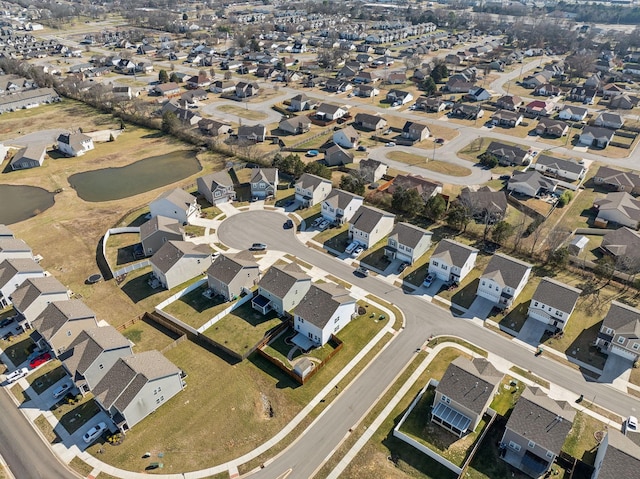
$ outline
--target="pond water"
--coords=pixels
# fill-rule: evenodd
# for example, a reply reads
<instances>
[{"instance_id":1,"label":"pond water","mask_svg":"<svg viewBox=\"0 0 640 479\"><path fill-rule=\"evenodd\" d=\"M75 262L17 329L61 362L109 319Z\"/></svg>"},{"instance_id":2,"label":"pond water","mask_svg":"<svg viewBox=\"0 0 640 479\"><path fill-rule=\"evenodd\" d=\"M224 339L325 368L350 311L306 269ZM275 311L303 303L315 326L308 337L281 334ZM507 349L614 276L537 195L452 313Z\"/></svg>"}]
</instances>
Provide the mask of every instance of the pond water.
<instances>
[{"instance_id":1,"label":"pond water","mask_svg":"<svg viewBox=\"0 0 640 479\"><path fill-rule=\"evenodd\" d=\"M50 208L54 203L54 194L44 189L38 187L0 184L0 224L6 224L8 225L22 221L32 217Z\"/></svg>"},{"instance_id":2,"label":"pond water","mask_svg":"<svg viewBox=\"0 0 640 479\"><path fill-rule=\"evenodd\" d=\"M182 150L162 155L147 158L124 167L102 169L74 174L68 178L69 184L74 188L81 199L91 202L98 202L122 199L152 190L175 182L193 175L202 169L194 151Z\"/></svg>"}]
</instances>

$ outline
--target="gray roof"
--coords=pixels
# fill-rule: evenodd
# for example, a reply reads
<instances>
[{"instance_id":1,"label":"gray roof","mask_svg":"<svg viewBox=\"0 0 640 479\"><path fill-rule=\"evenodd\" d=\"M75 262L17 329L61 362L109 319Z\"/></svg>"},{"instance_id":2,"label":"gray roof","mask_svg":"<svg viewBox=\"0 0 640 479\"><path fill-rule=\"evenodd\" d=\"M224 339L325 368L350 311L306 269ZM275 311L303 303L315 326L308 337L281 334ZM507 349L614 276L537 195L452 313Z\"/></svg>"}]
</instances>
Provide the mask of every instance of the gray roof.
<instances>
[{"instance_id":1,"label":"gray roof","mask_svg":"<svg viewBox=\"0 0 640 479\"><path fill-rule=\"evenodd\" d=\"M140 227L140 237L142 241L158 231L162 231L175 234L182 235L183 231L181 224L177 220L163 216L158 215L143 223Z\"/></svg>"},{"instance_id":2,"label":"gray roof","mask_svg":"<svg viewBox=\"0 0 640 479\"><path fill-rule=\"evenodd\" d=\"M321 103L318 107L315 114L322 113L329 115L333 115L340 109L342 109L342 107L335 105L327 103Z\"/></svg>"},{"instance_id":3,"label":"gray roof","mask_svg":"<svg viewBox=\"0 0 640 479\"><path fill-rule=\"evenodd\" d=\"M278 172L278 168L255 168L252 174L251 183L259 182L260 181L264 181L270 184L275 184L276 178Z\"/></svg>"},{"instance_id":4,"label":"gray roof","mask_svg":"<svg viewBox=\"0 0 640 479\"><path fill-rule=\"evenodd\" d=\"M608 428L607 433L607 445L602 464L596 479L620 479L637 477L640 466L640 447L628 437L613 428ZM604 447L602 442L599 447Z\"/></svg>"},{"instance_id":5,"label":"gray roof","mask_svg":"<svg viewBox=\"0 0 640 479\"><path fill-rule=\"evenodd\" d=\"M604 236L600 246L614 256L624 256L632 258L640 258L640 233L629 228L625 227L621 227L621 228L607 232Z\"/></svg>"},{"instance_id":6,"label":"gray roof","mask_svg":"<svg viewBox=\"0 0 640 479\"><path fill-rule=\"evenodd\" d=\"M283 298L295 285L298 281L310 281L310 277L295 263L290 263L283 266L272 266L259 281L259 287L269 292L279 298Z\"/></svg>"},{"instance_id":7,"label":"gray roof","mask_svg":"<svg viewBox=\"0 0 640 479\"><path fill-rule=\"evenodd\" d=\"M7 238L5 237L13 238L14 236L12 231L7 225L1 224L0 225L0 238Z\"/></svg>"},{"instance_id":8,"label":"gray roof","mask_svg":"<svg viewBox=\"0 0 640 479\"><path fill-rule=\"evenodd\" d=\"M374 170L378 168L380 165L384 165L384 163L378 160L367 158L369 159L364 159L360 161L359 166L360 169L370 169Z\"/></svg>"},{"instance_id":9,"label":"gray roof","mask_svg":"<svg viewBox=\"0 0 640 479\"><path fill-rule=\"evenodd\" d=\"M356 212L350 221L350 224L355 228L370 234L375 228L383 217L390 217L395 219L395 215L374 207L366 206L362 205Z\"/></svg>"},{"instance_id":10,"label":"gray roof","mask_svg":"<svg viewBox=\"0 0 640 479\"><path fill-rule=\"evenodd\" d=\"M195 197L187 192L180 188L175 188L175 189L166 191L160 194L154 201L154 202L162 199L166 199L177 206L186 210L194 203Z\"/></svg>"},{"instance_id":11,"label":"gray roof","mask_svg":"<svg viewBox=\"0 0 640 479\"><path fill-rule=\"evenodd\" d=\"M528 270L534 267L530 264L512 257L499 253L493 255L486 267L481 277L491 279L495 281L503 287L509 287L516 289Z\"/></svg>"},{"instance_id":12,"label":"gray roof","mask_svg":"<svg viewBox=\"0 0 640 479\"><path fill-rule=\"evenodd\" d=\"M543 189L553 189L556 185L555 181L542 175L541 173L533 169L524 172L515 171L508 183L512 186L520 183L524 183L537 190Z\"/></svg>"},{"instance_id":13,"label":"gray roof","mask_svg":"<svg viewBox=\"0 0 640 479\"><path fill-rule=\"evenodd\" d=\"M354 156L353 153L347 151L338 145L335 144L325 150L325 158L330 158L334 155L344 155L344 159L346 159L345 163L351 162Z\"/></svg>"},{"instance_id":14,"label":"gray roof","mask_svg":"<svg viewBox=\"0 0 640 479\"><path fill-rule=\"evenodd\" d=\"M562 109L561 111L568 111L569 113L573 115L577 115L581 116L586 114L589 110L585 108L572 105L565 105Z\"/></svg>"},{"instance_id":15,"label":"gray roof","mask_svg":"<svg viewBox=\"0 0 640 479\"><path fill-rule=\"evenodd\" d=\"M594 206L596 206L599 211L616 210L631 219L636 221L640 221L640 200L634 198L633 196L626 192L613 192L607 194L604 198L600 198L594 201Z\"/></svg>"},{"instance_id":16,"label":"gray roof","mask_svg":"<svg viewBox=\"0 0 640 479\"><path fill-rule=\"evenodd\" d=\"M632 336L640 338L640 310L616 301L612 301L610 308L603 321L603 327L613 329L618 334L622 334L626 336Z\"/></svg>"},{"instance_id":17,"label":"gray roof","mask_svg":"<svg viewBox=\"0 0 640 479\"><path fill-rule=\"evenodd\" d=\"M348 290L340 286L329 283L312 284L310 288L294 311L296 315L322 329L328 322L338 307L342 304L356 301L349 294Z\"/></svg>"},{"instance_id":18,"label":"gray roof","mask_svg":"<svg viewBox=\"0 0 640 479\"><path fill-rule=\"evenodd\" d=\"M485 358L476 358L471 361L460 356L450 363L437 387L437 391L477 414L483 414L488 402L492 399L495 389L502 379L503 375Z\"/></svg>"},{"instance_id":19,"label":"gray roof","mask_svg":"<svg viewBox=\"0 0 640 479\"><path fill-rule=\"evenodd\" d=\"M567 313L572 311L582 291L578 289L565 284L545 276L538 286L531 299L540 302L546 305Z\"/></svg>"},{"instance_id":20,"label":"gray roof","mask_svg":"<svg viewBox=\"0 0 640 479\"><path fill-rule=\"evenodd\" d=\"M615 133L615 131L607 128L591 126L588 125L583 128L581 135L591 134L595 138L600 140L604 140L611 141Z\"/></svg>"},{"instance_id":21,"label":"gray roof","mask_svg":"<svg viewBox=\"0 0 640 479\"><path fill-rule=\"evenodd\" d=\"M640 177L637 172L631 171L623 171L607 166L601 166L596 173L594 178L601 178L603 182L614 185L618 185L632 188L636 187L640 187Z\"/></svg>"},{"instance_id":22,"label":"gray roof","mask_svg":"<svg viewBox=\"0 0 640 479\"><path fill-rule=\"evenodd\" d=\"M506 195L504 191L493 192L489 187L482 187L476 191L472 191L468 188L465 188L461 191L460 198L467 206L470 206L472 211L485 211L491 213L505 213L507 209L508 204Z\"/></svg>"},{"instance_id":23,"label":"gray roof","mask_svg":"<svg viewBox=\"0 0 640 479\"><path fill-rule=\"evenodd\" d=\"M17 252L30 252L32 251L28 244L21 239L6 237L0 237L0 252L6 253Z\"/></svg>"},{"instance_id":24,"label":"gray roof","mask_svg":"<svg viewBox=\"0 0 640 479\"><path fill-rule=\"evenodd\" d=\"M235 254L222 254L216 258L207 270L207 275L218 280L224 284L228 284L245 268L258 268L258 264L254 259L252 254L246 250Z\"/></svg>"},{"instance_id":25,"label":"gray roof","mask_svg":"<svg viewBox=\"0 0 640 479\"><path fill-rule=\"evenodd\" d=\"M0 264L0 287L4 287L10 281L19 273L44 273L44 271L33 259L27 258L12 258L4 260Z\"/></svg>"},{"instance_id":26,"label":"gray roof","mask_svg":"<svg viewBox=\"0 0 640 479\"><path fill-rule=\"evenodd\" d=\"M41 294L60 293L67 293L67 288L63 285L52 275L47 277L43 277L29 278L22 283L13 293L10 297L11 301L16 308L23 311L37 299Z\"/></svg>"},{"instance_id":27,"label":"gray roof","mask_svg":"<svg viewBox=\"0 0 640 479\"><path fill-rule=\"evenodd\" d=\"M209 246L204 244L200 245L185 241L167 241L150 259L151 263L164 273L168 272L180 259L186 255L193 256L207 257L211 256L211 250Z\"/></svg>"},{"instance_id":28,"label":"gray roof","mask_svg":"<svg viewBox=\"0 0 640 479\"><path fill-rule=\"evenodd\" d=\"M226 170L222 170L217 172L204 175L200 178L204 183L210 191L214 191L217 187L217 185L224 187L231 187L234 185L232 179L230 175Z\"/></svg>"},{"instance_id":29,"label":"gray roof","mask_svg":"<svg viewBox=\"0 0 640 479\"><path fill-rule=\"evenodd\" d=\"M355 199L363 199L363 197L354 194L343 190L337 189L333 189L332 191L324 201L328 204L334 208L343 210Z\"/></svg>"},{"instance_id":30,"label":"gray roof","mask_svg":"<svg viewBox=\"0 0 640 479\"><path fill-rule=\"evenodd\" d=\"M379 116L366 113L357 113L354 120L357 123L376 124L381 120L386 122L387 121L383 118Z\"/></svg>"},{"instance_id":31,"label":"gray roof","mask_svg":"<svg viewBox=\"0 0 640 479\"><path fill-rule=\"evenodd\" d=\"M279 124L281 129L283 124L287 124L293 128L309 126L312 123L308 116L300 115L298 116L294 116L290 118L285 118L281 120Z\"/></svg>"},{"instance_id":32,"label":"gray roof","mask_svg":"<svg viewBox=\"0 0 640 479\"><path fill-rule=\"evenodd\" d=\"M327 183L331 184L330 180L323 178L319 176L307 173L305 173L297 180L296 185L300 185L301 188L306 189L310 188L315 189L319 187L323 183Z\"/></svg>"},{"instance_id":33,"label":"gray roof","mask_svg":"<svg viewBox=\"0 0 640 479\"><path fill-rule=\"evenodd\" d=\"M547 167L560 170L564 170L572 173L579 174L585 169L584 166L574 161L567 160L553 157L546 155L539 155L536 163Z\"/></svg>"},{"instance_id":34,"label":"gray roof","mask_svg":"<svg viewBox=\"0 0 640 479\"><path fill-rule=\"evenodd\" d=\"M104 327L97 327L84 330L78 336L71 344L61 358L75 380L76 372L84 376L86 371L100 355L103 351L131 347L131 342L112 326L109 325Z\"/></svg>"},{"instance_id":35,"label":"gray roof","mask_svg":"<svg viewBox=\"0 0 640 479\"><path fill-rule=\"evenodd\" d=\"M389 239L394 239L397 243L414 248L415 248L425 235L430 237L434 234L432 233L409 223L399 222L395 226L389 236Z\"/></svg>"},{"instance_id":36,"label":"gray roof","mask_svg":"<svg viewBox=\"0 0 640 479\"><path fill-rule=\"evenodd\" d=\"M439 259L447 264L462 268L471 254L479 252L478 250L471 247L449 239L445 239L440 241L430 259Z\"/></svg>"},{"instance_id":37,"label":"gray roof","mask_svg":"<svg viewBox=\"0 0 640 479\"><path fill-rule=\"evenodd\" d=\"M526 388L517 402L507 423L506 427L522 437L532 441L557 455L560 451L571 429L576 412L567 402L554 400L545 395L539 388Z\"/></svg>"},{"instance_id":38,"label":"gray roof","mask_svg":"<svg viewBox=\"0 0 640 479\"><path fill-rule=\"evenodd\" d=\"M35 329L48 341L69 321L91 318L95 318L95 313L80 300L73 299L64 301L56 301L51 303L46 306L42 313L37 316L32 323L33 328Z\"/></svg>"},{"instance_id":39,"label":"gray roof","mask_svg":"<svg viewBox=\"0 0 640 479\"><path fill-rule=\"evenodd\" d=\"M79 132L72 133L65 133L60 135L57 139L58 142L67 144L77 151L83 149L82 143L92 139L89 136Z\"/></svg>"}]
</instances>

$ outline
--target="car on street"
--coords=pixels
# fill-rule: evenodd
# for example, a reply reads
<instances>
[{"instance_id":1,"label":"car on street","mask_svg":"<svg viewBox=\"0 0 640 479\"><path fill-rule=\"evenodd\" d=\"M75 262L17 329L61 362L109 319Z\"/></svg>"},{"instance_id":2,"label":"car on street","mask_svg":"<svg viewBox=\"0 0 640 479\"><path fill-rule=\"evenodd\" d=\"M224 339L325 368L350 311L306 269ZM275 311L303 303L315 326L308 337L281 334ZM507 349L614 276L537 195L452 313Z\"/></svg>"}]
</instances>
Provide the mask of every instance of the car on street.
<instances>
[{"instance_id":1,"label":"car on street","mask_svg":"<svg viewBox=\"0 0 640 479\"><path fill-rule=\"evenodd\" d=\"M13 323L15 319L14 317L9 317L11 318L6 318L1 321L0 322L0 328L3 328Z\"/></svg>"},{"instance_id":2,"label":"car on street","mask_svg":"<svg viewBox=\"0 0 640 479\"><path fill-rule=\"evenodd\" d=\"M291 219L287 219L283 225L284 230L285 229L289 229L293 228L293 223Z\"/></svg>"},{"instance_id":3,"label":"car on street","mask_svg":"<svg viewBox=\"0 0 640 479\"><path fill-rule=\"evenodd\" d=\"M52 357L50 353L46 352L36 357L30 361L29 365L31 369L34 369L50 360L51 360Z\"/></svg>"},{"instance_id":4,"label":"car on street","mask_svg":"<svg viewBox=\"0 0 640 479\"><path fill-rule=\"evenodd\" d=\"M250 248L251 251L263 251L267 249L267 245L263 243L253 243L251 247Z\"/></svg>"},{"instance_id":5,"label":"car on street","mask_svg":"<svg viewBox=\"0 0 640 479\"><path fill-rule=\"evenodd\" d=\"M71 384L69 383L63 383L63 384L56 388L53 393L54 397L55 398L59 398L65 395L71 388Z\"/></svg>"},{"instance_id":6,"label":"car on street","mask_svg":"<svg viewBox=\"0 0 640 479\"><path fill-rule=\"evenodd\" d=\"M355 274L363 277L367 277L369 274L369 270L366 268L362 266L360 266L355 270Z\"/></svg>"},{"instance_id":7,"label":"car on street","mask_svg":"<svg viewBox=\"0 0 640 479\"><path fill-rule=\"evenodd\" d=\"M394 142L389 142L384 145L387 147L392 147L396 146L396 143Z\"/></svg>"},{"instance_id":8,"label":"car on street","mask_svg":"<svg viewBox=\"0 0 640 479\"><path fill-rule=\"evenodd\" d=\"M84 434L83 439L85 443L89 444L96 440L97 438L101 436L103 432L107 429L106 423L101 422L90 429Z\"/></svg>"},{"instance_id":9,"label":"car on street","mask_svg":"<svg viewBox=\"0 0 640 479\"><path fill-rule=\"evenodd\" d=\"M638 431L638 419L634 416L629 416L626 421L626 427L627 431L636 432Z\"/></svg>"},{"instance_id":10,"label":"car on street","mask_svg":"<svg viewBox=\"0 0 640 479\"><path fill-rule=\"evenodd\" d=\"M433 273L429 273L426 277L423 283L424 286L426 287L430 287L433 282L435 278L435 276Z\"/></svg>"},{"instance_id":11,"label":"car on street","mask_svg":"<svg viewBox=\"0 0 640 479\"><path fill-rule=\"evenodd\" d=\"M360 245L356 247L351 254L351 256L355 258L356 257L361 254L364 250L364 247Z\"/></svg>"},{"instance_id":12,"label":"car on street","mask_svg":"<svg viewBox=\"0 0 640 479\"><path fill-rule=\"evenodd\" d=\"M29 370L28 369L23 367L23 368L16 369L16 370L6 376L6 379L9 384L13 383L17 381L28 374Z\"/></svg>"}]
</instances>

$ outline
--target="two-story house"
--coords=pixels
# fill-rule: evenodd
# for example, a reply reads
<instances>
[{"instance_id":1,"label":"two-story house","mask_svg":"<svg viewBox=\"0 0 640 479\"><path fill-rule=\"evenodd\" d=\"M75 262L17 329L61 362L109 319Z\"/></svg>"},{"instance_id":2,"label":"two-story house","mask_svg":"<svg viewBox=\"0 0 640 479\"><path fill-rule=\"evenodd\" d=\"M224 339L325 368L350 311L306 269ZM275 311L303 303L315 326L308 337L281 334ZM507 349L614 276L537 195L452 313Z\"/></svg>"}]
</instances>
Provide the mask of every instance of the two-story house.
<instances>
[{"instance_id":1,"label":"two-story house","mask_svg":"<svg viewBox=\"0 0 640 479\"><path fill-rule=\"evenodd\" d=\"M233 181L228 171L223 170L217 172L211 173L198 178L196 180L198 192L212 205L234 201L236 198L236 194Z\"/></svg>"},{"instance_id":2,"label":"two-story house","mask_svg":"<svg viewBox=\"0 0 640 479\"><path fill-rule=\"evenodd\" d=\"M184 241L170 241L165 242L160 248L150 259L153 275L165 289L171 289L191 279L204 273L212 262L211 248L207 245L197 245L193 243Z\"/></svg>"},{"instance_id":3,"label":"two-story house","mask_svg":"<svg viewBox=\"0 0 640 479\"><path fill-rule=\"evenodd\" d=\"M369 183L373 183L379 181L383 176L387 174L388 165L377 160L371 159L362 159L359 164L359 170L360 174L365 182Z\"/></svg>"},{"instance_id":4,"label":"two-story house","mask_svg":"<svg viewBox=\"0 0 640 479\"><path fill-rule=\"evenodd\" d=\"M215 258L207 270L207 274L208 288L216 295L222 296L225 300L230 301L241 294L244 291L249 291L258 281L260 274L259 267L250 251L242 251L236 254L224 253Z\"/></svg>"},{"instance_id":5,"label":"two-story house","mask_svg":"<svg viewBox=\"0 0 640 479\"><path fill-rule=\"evenodd\" d=\"M577 181L583 179L587 170L584 165L574 161L558 158L543 154L538 156L536 163L534 165L536 171L539 171L548 176L556 177L570 181Z\"/></svg>"},{"instance_id":6,"label":"two-story house","mask_svg":"<svg viewBox=\"0 0 640 479\"><path fill-rule=\"evenodd\" d=\"M162 216L154 216L140 226L140 238L145 256L151 256L156 252L168 241L184 241L184 230L181 224L175 219Z\"/></svg>"},{"instance_id":7,"label":"two-story house","mask_svg":"<svg viewBox=\"0 0 640 479\"><path fill-rule=\"evenodd\" d=\"M295 263L290 263L284 266L272 266L264 275L260 280L258 284L258 293L252 300L252 307L264 314L271 310L275 311L280 316L290 312L298 305L311 286L311 278Z\"/></svg>"},{"instance_id":8,"label":"two-story house","mask_svg":"<svg viewBox=\"0 0 640 479\"><path fill-rule=\"evenodd\" d=\"M9 306L9 298L18 287L28 278L44 277L44 271L40 265L30 258L12 258L3 260L0 264L0 309Z\"/></svg>"},{"instance_id":9,"label":"two-story house","mask_svg":"<svg viewBox=\"0 0 640 479\"><path fill-rule=\"evenodd\" d=\"M528 308L528 317L542 322L547 325L547 328L555 332L564 330L575 307L578 299L582 291L580 290L550 278L546 277L542 279L533 295Z\"/></svg>"},{"instance_id":10,"label":"two-story house","mask_svg":"<svg viewBox=\"0 0 640 479\"><path fill-rule=\"evenodd\" d=\"M360 139L360 134L353 128L354 127L350 125L338 130L334 132L332 138L334 143L344 148L352 149L357 147Z\"/></svg>"},{"instance_id":11,"label":"two-story house","mask_svg":"<svg viewBox=\"0 0 640 479\"><path fill-rule=\"evenodd\" d=\"M430 248L431 244L432 233L421 228L408 223L398 222L387 238L387 245L385 248L385 255L392 260L396 259L408 264L412 264L418 259Z\"/></svg>"},{"instance_id":12,"label":"two-story house","mask_svg":"<svg viewBox=\"0 0 640 479\"><path fill-rule=\"evenodd\" d=\"M252 174L250 182L251 198L264 199L268 197L274 197L276 192L279 179L278 170L277 168L255 168Z\"/></svg>"},{"instance_id":13,"label":"two-story house","mask_svg":"<svg viewBox=\"0 0 640 479\"><path fill-rule=\"evenodd\" d=\"M506 255L499 253L493 255L480 278L477 290L477 295L485 298L491 301L501 308L509 308L520 293L524 288L529 278L532 269L532 265Z\"/></svg>"},{"instance_id":14,"label":"two-story house","mask_svg":"<svg viewBox=\"0 0 640 479\"><path fill-rule=\"evenodd\" d=\"M94 149L93 139L91 137L80 132L75 132L71 133L60 134L57 139L57 144L58 150L67 156L72 157L82 156L86 152Z\"/></svg>"},{"instance_id":15,"label":"two-story house","mask_svg":"<svg viewBox=\"0 0 640 479\"><path fill-rule=\"evenodd\" d=\"M387 235L393 230L395 219L395 215L377 208L362 205L356 212L349 222L349 239L362 245L366 248L373 246Z\"/></svg>"},{"instance_id":16,"label":"two-story house","mask_svg":"<svg viewBox=\"0 0 640 479\"><path fill-rule=\"evenodd\" d=\"M239 141L250 142L257 143L265 141L267 131L265 126L261 124L255 125L239 125L237 132L237 137Z\"/></svg>"},{"instance_id":17,"label":"two-story house","mask_svg":"<svg viewBox=\"0 0 640 479\"><path fill-rule=\"evenodd\" d=\"M295 200L306 207L311 207L327 198L332 189L332 182L329 180L313 174L304 173L295 184Z\"/></svg>"},{"instance_id":18,"label":"two-story house","mask_svg":"<svg viewBox=\"0 0 640 479\"><path fill-rule=\"evenodd\" d=\"M46 276L44 277L35 277L26 279L11 295L9 299L18 315L18 322L24 328L31 328L31 324L46 307L49 304L55 301L63 301L69 299L68 289L53 276Z\"/></svg>"},{"instance_id":19,"label":"two-story house","mask_svg":"<svg viewBox=\"0 0 640 479\"><path fill-rule=\"evenodd\" d=\"M324 161L328 167L336 166L345 165L353 162L354 156L352 152L347 151L340 146L335 144L325 150Z\"/></svg>"},{"instance_id":20,"label":"two-story house","mask_svg":"<svg viewBox=\"0 0 640 479\"><path fill-rule=\"evenodd\" d=\"M98 327L95 314L83 301L76 299L60 301L55 301L49 304L45 308L32 322L33 331L31 337L40 349L49 349L57 356L64 352L83 330Z\"/></svg>"},{"instance_id":21,"label":"two-story house","mask_svg":"<svg viewBox=\"0 0 640 479\"><path fill-rule=\"evenodd\" d=\"M610 308L602 323L600 330L596 339L596 345L600 351L606 354L614 354L634 362L640 358L640 310L616 301L612 301Z\"/></svg>"},{"instance_id":22,"label":"two-story house","mask_svg":"<svg viewBox=\"0 0 640 479\"><path fill-rule=\"evenodd\" d=\"M625 171L602 165L598 170L593 178L594 183L605 187L614 191L625 191L634 195L640 195L640 175L633 171Z\"/></svg>"},{"instance_id":23,"label":"two-story house","mask_svg":"<svg viewBox=\"0 0 640 479\"><path fill-rule=\"evenodd\" d=\"M599 198L595 200L593 205L597 212L596 221L600 222L604 224L613 223L631 228L637 230L640 223L640 200L635 198L627 192L613 192L608 194L603 198Z\"/></svg>"},{"instance_id":24,"label":"two-story house","mask_svg":"<svg viewBox=\"0 0 640 479\"><path fill-rule=\"evenodd\" d=\"M485 413L495 394L503 376L486 358L477 358L470 360L463 357L457 357L448 367L436 388L431 417L431 421L450 431L459 437L474 431Z\"/></svg>"},{"instance_id":25,"label":"two-story house","mask_svg":"<svg viewBox=\"0 0 640 479\"><path fill-rule=\"evenodd\" d=\"M188 223L189 219L196 216L200 213L200 206L198 205L196 197L186 192L180 188L166 191L160 194L155 200L150 203L150 211L152 216L156 216L160 215L178 220L183 225Z\"/></svg>"},{"instance_id":26,"label":"two-story house","mask_svg":"<svg viewBox=\"0 0 640 479\"><path fill-rule=\"evenodd\" d=\"M439 242L435 250L431 256L428 269L429 273L433 274L439 279L447 283L460 283L473 268L477 258L478 250L474 248L452 240L444 239Z\"/></svg>"},{"instance_id":27,"label":"two-story house","mask_svg":"<svg viewBox=\"0 0 640 479\"><path fill-rule=\"evenodd\" d=\"M349 291L342 287L331 283L312 284L300 303L294 309L294 328L300 337L304 338L314 346L322 346L329 340L331 336L336 334L347 325L356 314L357 310L356 300L350 296Z\"/></svg>"},{"instance_id":28,"label":"two-story house","mask_svg":"<svg viewBox=\"0 0 640 479\"><path fill-rule=\"evenodd\" d=\"M363 197L349 192L338 189L333 189L329 196L323 200L322 204L321 213L324 219L332 223L341 224L349 222L358 209L363 205Z\"/></svg>"},{"instance_id":29,"label":"two-story house","mask_svg":"<svg viewBox=\"0 0 640 479\"><path fill-rule=\"evenodd\" d=\"M640 469L640 446L630 437L621 433L614 428L607 428L604 435L603 439L600 441L594 462L594 470L590 479L619 479L629 477L635 477Z\"/></svg>"},{"instance_id":30,"label":"two-story house","mask_svg":"<svg viewBox=\"0 0 640 479\"><path fill-rule=\"evenodd\" d=\"M20 239L9 237L0 238L0 261L3 261L7 259L33 259L33 255L32 250L27 243Z\"/></svg>"},{"instance_id":31,"label":"two-story house","mask_svg":"<svg viewBox=\"0 0 640 479\"><path fill-rule=\"evenodd\" d=\"M548 397L538 388L526 388L518 400L508 420L501 442L504 452L501 456L503 460L522 471L533 478L539 478L548 471L560 452L572 427L576 412L570 404L565 401L556 401Z\"/></svg>"},{"instance_id":32,"label":"two-story house","mask_svg":"<svg viewBox=\"0 0 640 479\"><path fill-rule=\"evenodd\" d=\"M302 93L291 98L290 103L290 110L294 112L304 111L309 109L312 103L306 94Z\"/></svg>"},{"instance_id":33,"label":"two-story house","mask_svg":"<svg viewBox=\"0 0 640 479\"><path fill-rule=\"evenodd\" d=\"M430 131L427 125L420 123L411 121L407 121L404 125L401 134L402 138L406 139L413 142L419 142L429 137L430 135Z\"/></svg>"}]
</instances>

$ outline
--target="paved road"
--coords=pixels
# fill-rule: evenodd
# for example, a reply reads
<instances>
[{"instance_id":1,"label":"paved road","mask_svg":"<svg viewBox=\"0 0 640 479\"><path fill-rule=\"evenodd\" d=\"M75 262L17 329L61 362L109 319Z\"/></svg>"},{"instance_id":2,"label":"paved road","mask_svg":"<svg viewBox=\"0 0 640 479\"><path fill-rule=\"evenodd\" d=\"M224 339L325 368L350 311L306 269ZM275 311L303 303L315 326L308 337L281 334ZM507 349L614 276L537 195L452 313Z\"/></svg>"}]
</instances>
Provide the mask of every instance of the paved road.
<instances>
[{"instance_id":1,"label":"paved road","mask_svg":"<svg viewBox=\"0 0 640 479\"><path fill-rule=\"evenodd\" d=\"M4 458L14 476L18 479L69 479L78 477L61 464L48 448L10 399L7 391L3 389L0 393L0 453Z\"/></svg>"},{"instance_id":2,"label":"paved road","mask_svg":"<svg viewBox=\"0 0 640 479\"><path fill-rule=\"evenodd\" d=\"M640 401L603 384L589 382L577 371L542 357L535 358L532 352L505 338L464 319L454 318L449 312L413 296L404 294L401 289L390 285L374 277L360 278L353 275L353 268L325 254L309 248L298 242L293 233L282 231L282 215L274 212L252 211L233 216L224 221L217 232L222 242L236 248L247 248L254 242L262 242L292 254L368 291L398 306L406 316L406 328L370 366L330 407L320 421L311 426L301 438L262 470L256 472L251 477L273 479L293 468L290 479L309 479L355 423L377 399L384 389L415 353L416 348L423 344L430 334L453 334L470 339L481 347L508 359L521 367L564 387L578 395L583 394L623 416L640 409ZM252 224L252 234L248 238L246 234L246 224Z\"/></svg>"}]
</instances>

